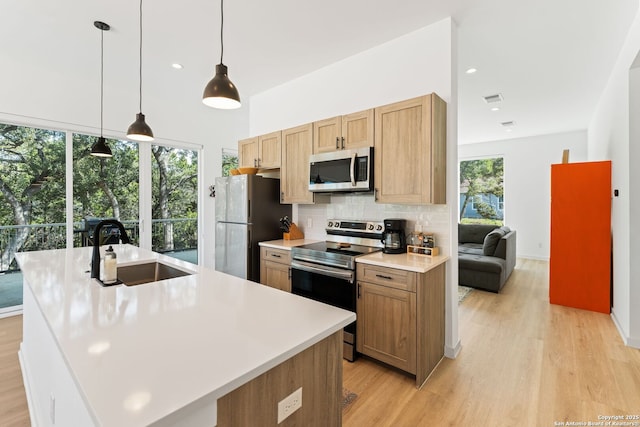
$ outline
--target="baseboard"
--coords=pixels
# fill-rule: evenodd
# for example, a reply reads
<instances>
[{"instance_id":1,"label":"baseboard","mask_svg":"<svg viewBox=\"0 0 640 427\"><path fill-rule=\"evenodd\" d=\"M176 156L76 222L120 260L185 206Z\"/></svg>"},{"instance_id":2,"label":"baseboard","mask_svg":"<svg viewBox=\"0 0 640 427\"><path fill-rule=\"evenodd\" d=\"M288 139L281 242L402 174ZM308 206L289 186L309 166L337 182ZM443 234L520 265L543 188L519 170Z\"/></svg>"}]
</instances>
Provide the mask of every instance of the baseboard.
<instances>
[{"instance_id":1,"label":"baseboard","mask_svg":"<svg viewBox=\"0 0 640 427\"><path fill-rule=\"evenodd\" d=\"M624 344L627 346L640 349L640 338L631 337L627 336L618 319L614 310L612 310L610 316L615 325L618 332L622 339Z\"/></svg>"},{"instance_id":2,"label":"baseboard","mask_svg":"<svg viewBox=\"0 0 640 427\"><path fill-rule=\"evenodd\" d=\"M444 353L445 357L452 359L456 359L459 354L461 350L461 342L459 339L454 348L450 346L445 345L445 349Z\"/></svg>"},{"instance_id":3,"label":"baseboard","mask_svg":"<svg viewBox=\"0 0 640 427\"><path fill-rule=\"evenodd\" d=\"M23 313L22 307L24 306L20 305L18 306L14 306L1 309L0 310L0 319L2 318L20 315Z\"/></svg>"},{"instance_id":4,"label":"baseboard","mask_svg":"<svg viewBox=\"0 0 640 427\"><path fill-rule=\"evenodd\" d=\"M18 356L22 374L23 381L28 408L32 427L37 427L42 424L38 422L37 414L34 411L34 402L32 396L32 391L30 385L31 383L28 368L27 370L27 365L24 359L24 353L21 342L20 349L18 352Z\"/></svg>"},{"instance_id":5,"label":"baseboard","mask_svg":"<svg viewBox=\"0 0 640 427\"><path fill-rule=\"evenodd\" d=\"M516 257L516 259L520 258L533 260L546 261L548 262L551 259L547 256L530 255L522 254L518 254Z\"/></svg>"}]
</instances>

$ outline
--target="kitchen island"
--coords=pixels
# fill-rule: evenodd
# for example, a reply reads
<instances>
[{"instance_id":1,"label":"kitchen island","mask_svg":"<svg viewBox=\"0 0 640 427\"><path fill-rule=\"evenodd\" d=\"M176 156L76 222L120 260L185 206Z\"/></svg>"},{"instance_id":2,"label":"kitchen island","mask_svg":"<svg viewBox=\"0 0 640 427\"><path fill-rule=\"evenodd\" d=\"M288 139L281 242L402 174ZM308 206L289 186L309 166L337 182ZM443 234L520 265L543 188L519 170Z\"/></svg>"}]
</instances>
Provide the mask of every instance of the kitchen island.
<instances>
[{"instance_id":1,"label":"kitchen island","mask_svg":"<svg viewBox=\"0 0 640 427\"><path fill-rule=\"evenodd\" d=\"M113 245L118 257L118 268L156 260L191 274L136 286L119 285L104 287L89 275L91 247L22 253L16 255L24 277L24 328L20 359L33 425L96 426L147 426L277 425L278 403L301 387L304 405L278 425L341 425L342 357L342 328L356 319L353 313L129 245Z\"/></svg>"}]
</instances>

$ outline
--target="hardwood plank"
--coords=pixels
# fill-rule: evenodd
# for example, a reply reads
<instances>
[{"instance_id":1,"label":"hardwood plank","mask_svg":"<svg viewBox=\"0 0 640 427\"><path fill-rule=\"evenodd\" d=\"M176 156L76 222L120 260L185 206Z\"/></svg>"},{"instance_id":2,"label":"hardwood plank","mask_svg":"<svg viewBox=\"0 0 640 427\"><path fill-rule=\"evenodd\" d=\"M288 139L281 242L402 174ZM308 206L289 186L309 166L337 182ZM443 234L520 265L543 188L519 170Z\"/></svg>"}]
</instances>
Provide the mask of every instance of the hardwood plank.
<instances>
[{"instance_id":1,"label":"hardwood plank","mask_svg":"<svg viewBox=\"0 0 640 427\"><path fill-rule=\"evenodd\" d=\"M472 292L459 307L459 325L463 348L457 360L444 359L421 389L416 389L411 377L367 358L360 358L354 363L344 362L344 386L359 395L350 409L342 414L345 427L366 425L387 426L419 426L442 425L541 426L554 425L554 421L596 421L599 414L636 414L640 406L640 350L624 346L611 318L604 314L548 304L548 262L519 259L514 273L500 294L478 291Z\"/></svg>"},{"instance_id":2,"label":"hardwood plank","mask_svg":"<svg viewBox=\"0 0 640 427\"><path fill-rule=\"evenodd\" d=\"M551 426L556 421L596 421L599 414L636 414L640 406L640 351L624 345L610 317L604 314L548 304L548 262L519 259L513 275L500 294L473 291L459 307L459 325L463 348L457 360L443 359L421 390L416 388L413 376L366 357L360 357L355 363L343 362L344 386L359 395L343 413L343 425L347 427L374 426L486 425L497 426ZM0 425L29 426L29 418L17 355L22 332L22 318L17 316L0 320Z\"/></svg>"},{"instance_id":3,"label":"hardwood plank","mask_svg":"<svg viewBox=\"0 0 640 427\"><path fill-rule=\"evenodd\" d=\"M26 398L18 356L19 347L22 340L22 316L13 316L0 319L0 425L5 426L30 426L30 420Z\"/></svg>"}]
</instances>

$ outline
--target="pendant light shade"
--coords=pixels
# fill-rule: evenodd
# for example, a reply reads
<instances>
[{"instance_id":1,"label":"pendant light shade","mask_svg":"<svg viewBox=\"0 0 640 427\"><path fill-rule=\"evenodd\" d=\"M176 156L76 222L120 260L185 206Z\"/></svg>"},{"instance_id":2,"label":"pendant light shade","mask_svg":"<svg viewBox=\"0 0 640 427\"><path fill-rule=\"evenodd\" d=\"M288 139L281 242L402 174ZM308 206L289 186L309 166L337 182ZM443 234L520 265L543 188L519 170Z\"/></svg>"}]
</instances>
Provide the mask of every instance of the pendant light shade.
<instances>
[{"instance_id":1,"label":"pendant light shade","mask_svg":"<svg viewBox=\"0 0 640 427\"><path fill-rule=\"evenodd\" d=\"M91 151L91 155L98 157L112 157L112 152L110 148L107 144L105 138L101 136L93 145Z\"/></svg>"},{"instance_id":2,"label":"pendant light shade","mask_svg":"<svg viewBox=\"0 0 640 427\"><path fill-rule=\"evenodd\" d=\"M240 97L237 88L231 81L228 76L228 68L223 63L223 26L224 22L223 3L224 0L221 0L221 32L220 36L221 44L221 50L220 63L216 65L216 73L212 80L206 86L203 95L203 103L208 106L221 109L235 109L241 107Z\"/></svg>"},{"instance_id":3,"label":"pendant light shade","mask_svg":"<svg viewBox=\"0 0 640 427\"><path fill-rule=\"evenodd\" d=\"M145 120L145 115L142 113L138 113L136 116L136 120L129 127L127 131L127 137L134 140L141 141L154 141L153 133L151 129L147 124Z\"/></svg>"},{"instance_id":4,"label":"pendant light shade","mask_svg":"<svg viewBox=\"0 0 640 427\"><path fill-rule=\"evenodd\" d=\"M140 0L140 11L139 15L140 25L139 24L140 32L139 63L139 112L136 116L136 120L130 125L127 131L127 138L136 141L153 141L154 137L152 130L145 121L145 116L142 112L142 0Z\"/></svg>"},{"instance_id":5,"label":"pendant light shade","mask_svg":"<svg viewBox=\"0 0 640 427\"><path fill-rule=\"evenodd\" d=\"M110 25L100 21L95 21L93 25L101 31L101 61L100 84L100 136L91 148L91 155L105 158L112 157L112 152L103 136L103 92L104 84L103 86L104 50L103 46L104 38L104 31L110 31Z\"/></svg>"}]
</instances>

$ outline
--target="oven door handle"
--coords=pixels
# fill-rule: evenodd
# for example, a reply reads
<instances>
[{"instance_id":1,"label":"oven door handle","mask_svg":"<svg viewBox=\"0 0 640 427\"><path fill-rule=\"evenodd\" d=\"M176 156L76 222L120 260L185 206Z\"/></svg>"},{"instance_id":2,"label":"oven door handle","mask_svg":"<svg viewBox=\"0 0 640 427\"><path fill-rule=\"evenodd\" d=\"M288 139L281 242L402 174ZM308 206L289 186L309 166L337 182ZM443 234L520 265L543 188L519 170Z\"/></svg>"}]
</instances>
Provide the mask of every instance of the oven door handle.
<instances>
[{"instance_id":1,"label":"oven door handle","mask_svg":"<svg viewBox=\"0 0 640 427\"><path fill-rule=\"evenodd\" d=\"M346 270L325 266L319 267L311 263L300 261L295 261L295 260L291 262L291 268L299 270L318 274L342 279L347 280L351 285L354 281L354 273L350 270Z\"/></svg>"}]
</instances>

